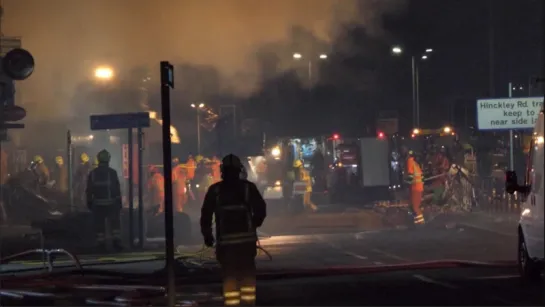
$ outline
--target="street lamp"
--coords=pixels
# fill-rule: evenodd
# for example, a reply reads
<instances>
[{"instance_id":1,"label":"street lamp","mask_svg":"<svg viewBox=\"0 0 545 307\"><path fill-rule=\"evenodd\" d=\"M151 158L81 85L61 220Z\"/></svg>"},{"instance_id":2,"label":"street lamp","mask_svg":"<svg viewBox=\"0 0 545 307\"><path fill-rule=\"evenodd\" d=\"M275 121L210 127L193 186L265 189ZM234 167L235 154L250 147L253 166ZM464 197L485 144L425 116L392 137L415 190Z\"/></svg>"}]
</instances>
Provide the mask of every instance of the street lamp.
<instances>
[{"instance_id":1,"label":"street lamp","mask_svg":"<svg viewBox=\"0 0 545 307\"><path fill-rule=\"evenodd\" d=\"M414 54L411 56L412 76L413 112L413 127L420 127L420 112L419 89L419 75L418 64L416 60L416 56ZM427 60L429 56L428 55L433 52L432 48L425 49L423 54L419 55L421 60ZM401 55L404 51L402 47L398 46L393 46L391 50L394 55Z\"/></svg>"},{"instance_id":2,"label":"street lamp","mask_svg":"<svg viewBox=\"0 0 545 307\"><path fill-rule=\"evenodd\" d=\"M111 67L105 66L100 66L96 68L94 72L94 77L98 80L108 81L112 79L114 76L114 71Z\"/></svg>"},{"instance_id":3,"label":"street lamp","mask_svg":"<svg viewBox=\"0 0 545 307\"><path fill-rule=\"evenodd\" d=\"M312 58L308 58L308 76L309 84L313 83L312 82ZM303 55L300 53L293 53L292 57L296 60L300 60L303 59ZM328 58L328 55L324 53L321 53L316 56L317 59L324 60Z\"/></svg>"},{"instance_id":4,"label":"street lamp","mask_svg":"<svg viewBox=\"0 0 545 307\"><path fill-rule=\"evenodd\" d=\"M201 127L200 120L200 111L204 109L205 105L204 103L200 103L196 104L192 103L191 106L192 108L196 109L197 113L197 154L200 154L201 146L201 130L200 125Z\"/></svg>"}]
</instances>

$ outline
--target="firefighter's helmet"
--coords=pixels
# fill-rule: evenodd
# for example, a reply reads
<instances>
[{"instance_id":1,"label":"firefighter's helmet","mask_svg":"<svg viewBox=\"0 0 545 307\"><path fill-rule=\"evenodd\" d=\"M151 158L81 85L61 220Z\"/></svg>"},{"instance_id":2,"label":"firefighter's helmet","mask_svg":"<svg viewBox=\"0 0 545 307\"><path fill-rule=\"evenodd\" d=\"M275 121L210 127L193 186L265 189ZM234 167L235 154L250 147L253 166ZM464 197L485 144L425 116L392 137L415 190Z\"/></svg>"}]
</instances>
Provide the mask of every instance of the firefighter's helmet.
<instances>
[{"instance_id":1,"label":"firefighter's helmet","mask_svg":"<svg viewBox=\"0 0 545 307\"><path fill-rule=\"evenodd\" d=\"M62 157L60 156L56 156L55 159L55 163L57 163L59 165L63 165L64 163L64 161Z\"/></svg>"},{"instance_id":2,"label":"firefighter's helmet","mask_svg":"<svg viewBox=\"0 0 545 307\"><path fill-rule=\"evenodd\" d=\"M413 150L409 150L408 152L408 156L410 157L414 157L415 156L415 152Z\"/></svg>"},{"instance_id":3,"label":"firefighter's helmet","mask_svg":"<svg viewBox=\"0 0 545 307\"><path fill-rule=\"evenodd\" d=\"M99 163L109 163L111 158L111 156L109 152L107 150L103 149L97 155L97 159Z\"/></svg>"},{"instance_id":4,"label":"firefighter's helmet","mask_svg":"<svg viewBox=\"0 0 545 307\"><path fill-rule=\"evenodd\" d=\"M57 156L55 159L56 164L61 165L63 165L64 161L63 162L63 157L61 156Z\"/></svg>"},{"instance_id":5,"label":"firefighter's helmet","mask_svg":"<svg viewBox=\"0 0 545 307\"><path fill-rule=\"evenodd\" d=\"M201 155L197 155L195 159L196 164L197 163L199 163L205 158Z\"/></svg>"},{"instance_id":6,"label":"firefighter's helmet","mask_svg":"<svg viewBox=\"0 0 545 307\"><path fill-rule=\"evenodd\" d=\"M82 163L86 163L90 160L88 155L86 153L82 153L80 156L80 160Z\"/></svg>"},{"instance_id":7,"label":"firefighter's helmet","mask_svg":"<svg viewBox=\"0 0 545 307\"><path fill-rule=\"evenodd\" d=\"M34 155L33 162L39 164L44 162L43 158L39 155L36 155L35 157Z\"/></svg>"},{"instance_id":8,"label":"firefighter's helmet","mask_svg":"<svg viewBox=\"0 0 545 307\"><path fill-rule=\"evenodd\" d=\"M176 157L172 159L172 163L175 165L181 164L180 163L180 162L179 158Z\"/></svg>"},{"instance_id":9,"label":"firefighter's helmet","mask_svg":"<svg viewBox=\"0 0 545 307\"><path fill-rule=\"evenodd\" d=\"M294 161L293 166L293 167L298 168L303 166L303 164L301 160L298 159Z\"/></svg>"},{"instance_id":10,"label":"firefighter's helmet","mask_svg":"<svg viewBox=\"0 0 545 307\"><path fill-rule=\"evenodd\" d=\"M228 154L222 159L221 170L223 172L227 169L233 170L234 169L242 169L242 164L240 158L233 154Z\"/></svg>"}]
</instances>

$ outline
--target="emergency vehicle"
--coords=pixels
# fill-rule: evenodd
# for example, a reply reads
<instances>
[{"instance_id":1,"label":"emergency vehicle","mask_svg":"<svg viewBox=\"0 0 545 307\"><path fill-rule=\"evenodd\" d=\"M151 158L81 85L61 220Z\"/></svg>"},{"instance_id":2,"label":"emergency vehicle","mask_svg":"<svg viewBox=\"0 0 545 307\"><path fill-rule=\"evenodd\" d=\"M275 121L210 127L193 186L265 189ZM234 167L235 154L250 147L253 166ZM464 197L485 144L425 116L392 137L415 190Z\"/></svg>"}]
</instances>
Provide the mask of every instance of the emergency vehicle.
<instances>
[{"instance_id":1,"label":"emergency vehicle","mask_svg":"<svg viewBox=\"0 0 545 307\"><path fill-rule=\"evenodd\" d=\"M530 149L527 158L527 165L524 177L524 185L518 185L516 172L512 171L506 172L506 191L511 194L518 193L522 195L523 199L518 230L518 261L519 271L524 281L538 281L545 262L544 251L544 200L544 143L545 131L544 126L545 120L544 111L542 110L539 115L534 129Z\"/></svg>"}]
</instances>

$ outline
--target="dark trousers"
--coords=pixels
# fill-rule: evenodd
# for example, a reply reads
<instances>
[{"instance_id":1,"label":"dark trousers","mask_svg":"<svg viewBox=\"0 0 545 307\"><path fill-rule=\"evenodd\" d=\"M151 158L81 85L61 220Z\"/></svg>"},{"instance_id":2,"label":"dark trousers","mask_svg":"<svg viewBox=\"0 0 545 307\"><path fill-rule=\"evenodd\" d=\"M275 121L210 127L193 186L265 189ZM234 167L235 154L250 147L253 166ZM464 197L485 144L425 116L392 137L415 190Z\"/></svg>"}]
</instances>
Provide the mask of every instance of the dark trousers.
<instances>
[{"instance_id":1,"label":"dark trousers","mask_svg":"<svg viewBox=\"0 0 545 307\"><path fill-rule=\"evenodd\" d=\"M97 207L92 210L94 222L94 226L96 237L97 244L101 245L105 244L106 238L106 226L108 222L110 228L112 237L115 243L120 243L121 239L120 214L120 209L116 207L105 206L103 207Z\"/></svg>"},{"instance_id":2,"label":"dark trousers","mask_svg":"<svg viewBox=\"0 0 545 307\"><path fill-rule=\"evenodd\" d=\"M255 245L247 247L245 246L238 248L234 246L227 249L218 251L217 257L222 269L223 277L223 289L224 303L226 306L247 305L251 306L255 305L256 297L256 273L255 256L256 252Z\"/></svg>"}]
</instances>

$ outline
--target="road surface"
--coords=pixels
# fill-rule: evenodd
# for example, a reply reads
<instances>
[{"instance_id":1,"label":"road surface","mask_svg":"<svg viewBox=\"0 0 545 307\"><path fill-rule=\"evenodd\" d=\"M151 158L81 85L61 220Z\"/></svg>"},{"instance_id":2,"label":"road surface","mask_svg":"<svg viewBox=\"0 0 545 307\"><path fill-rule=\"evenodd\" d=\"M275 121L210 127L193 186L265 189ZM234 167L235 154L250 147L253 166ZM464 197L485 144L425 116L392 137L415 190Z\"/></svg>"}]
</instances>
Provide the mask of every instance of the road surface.
<instances>
[{"instance_id":1,"label":"road surface","mask_svg":"<svg viewBox=\"0 0 545 307\"><path fill-rule=\"evenodd\" d=\"M367 273L357 276L315 277L311 279L287 278L272 281L261 278L258 284L258 304L263 305L371 305L430 305L434 304L479 305L544 305L543 297L535 286L521 286L515 266L517 237L510 231L515 224L502 218L491 218L476 215L469 219L455 221L438 219L422 228L399 230L393 229L357 230L354 224L343 231L336 224L334 233L327 233L328 227L316 227L297 234L287 234L278 228L278 235L271 231L260 239L261 246L271 254L272 260L261 254L257 258L258 269L263 274L283 270L287 272L304 269L312 269L329 271L333 268L386 268L391 265L404 265L437 260L462 260L478 262L499 261L514 265L503 268L479 268L409 269L397 269L393 272ZM221 286L216 283L203 285L179 286L179 300L195 300L201 305L217 305L220 300ZM100 264L92 267L131 273L145 273L160 269L165 263L161 260L121 264ZM200 245L180 247L180 252L188 253L198 250ZM204 260L213 256L213 251L209 250L194 258ZM28 264L12 264L11 269L33 266ZM147 279L144 284L152 282Z\"/></svg>"}]
</instances>

